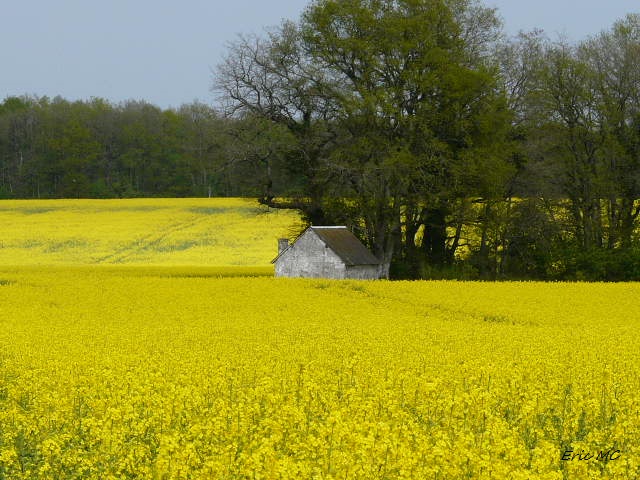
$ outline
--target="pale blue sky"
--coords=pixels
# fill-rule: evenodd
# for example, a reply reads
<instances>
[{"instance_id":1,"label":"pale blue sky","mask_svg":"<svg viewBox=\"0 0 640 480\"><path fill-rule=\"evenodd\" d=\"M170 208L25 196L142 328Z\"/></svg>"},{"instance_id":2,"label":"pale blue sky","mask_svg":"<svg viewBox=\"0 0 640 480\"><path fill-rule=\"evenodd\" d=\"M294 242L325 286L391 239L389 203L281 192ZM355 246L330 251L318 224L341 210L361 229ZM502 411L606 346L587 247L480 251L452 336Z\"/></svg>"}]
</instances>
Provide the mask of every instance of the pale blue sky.
<instances>
[{"instance_id":1,"label":"pale blue sky","mask_svg":"<svg viewBox=\"0 0 640 480\"><path fill-rule=\"evenodd\" d=\"M60 95L69 99L87 99L93 96L116 102L132 99L143 99L165 108L196 100L211 103L214 99L210 92L211 70L223 55L225 42L233 40L238 33L260 33L264 27L280 23L282 18L297 19L306 4L307 0L172 0L0 0L0 100L10 95L32 94L53 96ZM640 11L640 2L635 0L486 0L485 5L497 7L504 18L507 32L515 33L520 29L543 28L552 38L562 32L574 41L608 28L617 19L632 11Z\"/></svg>"}]
</instances>

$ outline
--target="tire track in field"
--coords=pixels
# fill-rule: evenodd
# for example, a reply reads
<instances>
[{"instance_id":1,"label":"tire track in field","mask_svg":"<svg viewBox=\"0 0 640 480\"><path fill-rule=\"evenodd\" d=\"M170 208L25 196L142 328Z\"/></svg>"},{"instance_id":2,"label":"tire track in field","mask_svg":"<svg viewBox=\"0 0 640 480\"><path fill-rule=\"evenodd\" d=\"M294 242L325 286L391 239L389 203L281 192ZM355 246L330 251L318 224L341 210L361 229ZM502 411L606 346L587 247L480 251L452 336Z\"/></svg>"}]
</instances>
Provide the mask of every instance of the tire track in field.
<instances>
[{"instance_id":1,"label":"tire track in field","mask_svg":"<svg viewBox=\"0 0 640 480\"><path fill-rule=\"evenodd\" d=\"M152 233L142 237L134 241L110 254L96 260L96 263L102 263L106 262L113 263L119 263L135 254L148 249L155 245L157 245L168 236L173 233L190 228L211 219L207 216L202 217L197 217L193 220L178 223L162 230L161 234Z\"/></svg>"}]
</instances>

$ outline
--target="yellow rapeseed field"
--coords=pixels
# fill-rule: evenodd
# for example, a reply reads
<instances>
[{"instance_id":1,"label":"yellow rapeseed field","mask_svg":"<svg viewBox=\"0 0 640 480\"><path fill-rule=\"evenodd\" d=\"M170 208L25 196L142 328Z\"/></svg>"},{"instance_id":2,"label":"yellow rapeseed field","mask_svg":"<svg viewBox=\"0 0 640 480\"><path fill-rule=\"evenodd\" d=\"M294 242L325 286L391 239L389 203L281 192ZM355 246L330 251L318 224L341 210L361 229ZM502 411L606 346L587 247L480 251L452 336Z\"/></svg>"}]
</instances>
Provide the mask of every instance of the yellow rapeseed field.
<instances>
[{"instance_id":1,"label":"yellow rapeseed field","mask_svg":"<svg viewBox=\"0 0 640 480\"><path fill-rule=\"evenodd\" d=\"M98 264L133 265L267 265L273 257L278 236L293 236L299 228L299 216L291 211L269 209L252 200L242 199L198 199L52 200L34 200L0 201L0 265L75 265Z\"/></svg>"},{"instance_id":2,"label":"yellow rapeseed field","mask_svg":"<svg viewBox=\"0 0 640 480\"><path fill-rule=\"evenodd\" d=\"M142 245L127 259L140 258L140 262L69 266L61 256L54 266L20 266L3 252L0 270L0 479L562 479L637 478L640 474L640 284L336 281L272 278L269 267L157 266L165 261L160 251L150 267L142 264ZM16 249L20 238L43 238L36 221L28 233L10 224L2 242ZM273 253L276 227L264 252L255 252L254 265L265 265ZM93 263L92 251L78 247L75 263ZM61 238L83 238L81 225L60 233ZM179 214L191 200L178 201L168 212ZM40 227L55 230L55 214ZM86 232L87 245L99 237L97 232ZM21 217L7 208L2 215ZM60 216L76 215L62 208ZM115 232L109 246L119 243Z\"/></svg>"}]
</instances>

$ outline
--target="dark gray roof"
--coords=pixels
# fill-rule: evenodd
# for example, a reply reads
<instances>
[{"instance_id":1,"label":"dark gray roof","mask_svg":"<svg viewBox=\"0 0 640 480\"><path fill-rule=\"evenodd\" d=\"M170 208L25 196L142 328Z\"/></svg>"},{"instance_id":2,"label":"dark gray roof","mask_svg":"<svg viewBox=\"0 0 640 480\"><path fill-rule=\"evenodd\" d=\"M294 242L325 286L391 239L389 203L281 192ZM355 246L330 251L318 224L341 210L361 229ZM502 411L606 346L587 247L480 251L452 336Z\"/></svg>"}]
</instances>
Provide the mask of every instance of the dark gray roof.
<instances>
[{"instance_id":1,"label":"dark gray roof","mask_svg":"<svg viewBox=\"0 0 640 480\"><path fill-rule=\"evenodd\" d=\"M323 242L327 245L349 266L358 265L377 265L381 263L358 239L358 238L345 227L315 227L313 226L309 228L320 237Z\"/></svg>"}]
</instances>

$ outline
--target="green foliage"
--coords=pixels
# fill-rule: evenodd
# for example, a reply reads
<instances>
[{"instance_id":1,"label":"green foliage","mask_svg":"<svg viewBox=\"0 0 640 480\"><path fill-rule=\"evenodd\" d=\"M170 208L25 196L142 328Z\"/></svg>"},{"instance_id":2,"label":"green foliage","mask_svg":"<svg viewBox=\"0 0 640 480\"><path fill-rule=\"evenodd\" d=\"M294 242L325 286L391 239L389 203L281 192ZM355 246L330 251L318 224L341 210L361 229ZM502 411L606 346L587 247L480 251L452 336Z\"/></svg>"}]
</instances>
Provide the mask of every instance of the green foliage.
<instances>
[{"instance_id":1,"label":"green foliage","mask_svg":"<svg viewBox=\"0 0 640 480\"><path fill-rule=\"evenodd\" d=\"M143 102L130 102L114 105L100 99L72 102L57 98L8 97L0 105L0 198L34 198L83 197L106 198L114 197L239 195L248 194L249 189L215 188L224 183L227 176L236 174L237 166L229 157L233 150L226 147L230 140L220 119L213 108L200 104L185 105L178 110L165 111ZM252 176L248 174L245 184L253 187Z\"/></svg>"},{"instance_id":2,"label":"green foliage","mask_svg":"<svg viewBox=\"0 0 640 480\"><path fill-rule=\"evenodd\" d=\"M568 266L565 278L582 281L637 281L640 277L640 250L636 249L610 250L600 249L594 249L589 251L575 250L567 252Z\"/></svg>"}]
</instances>

